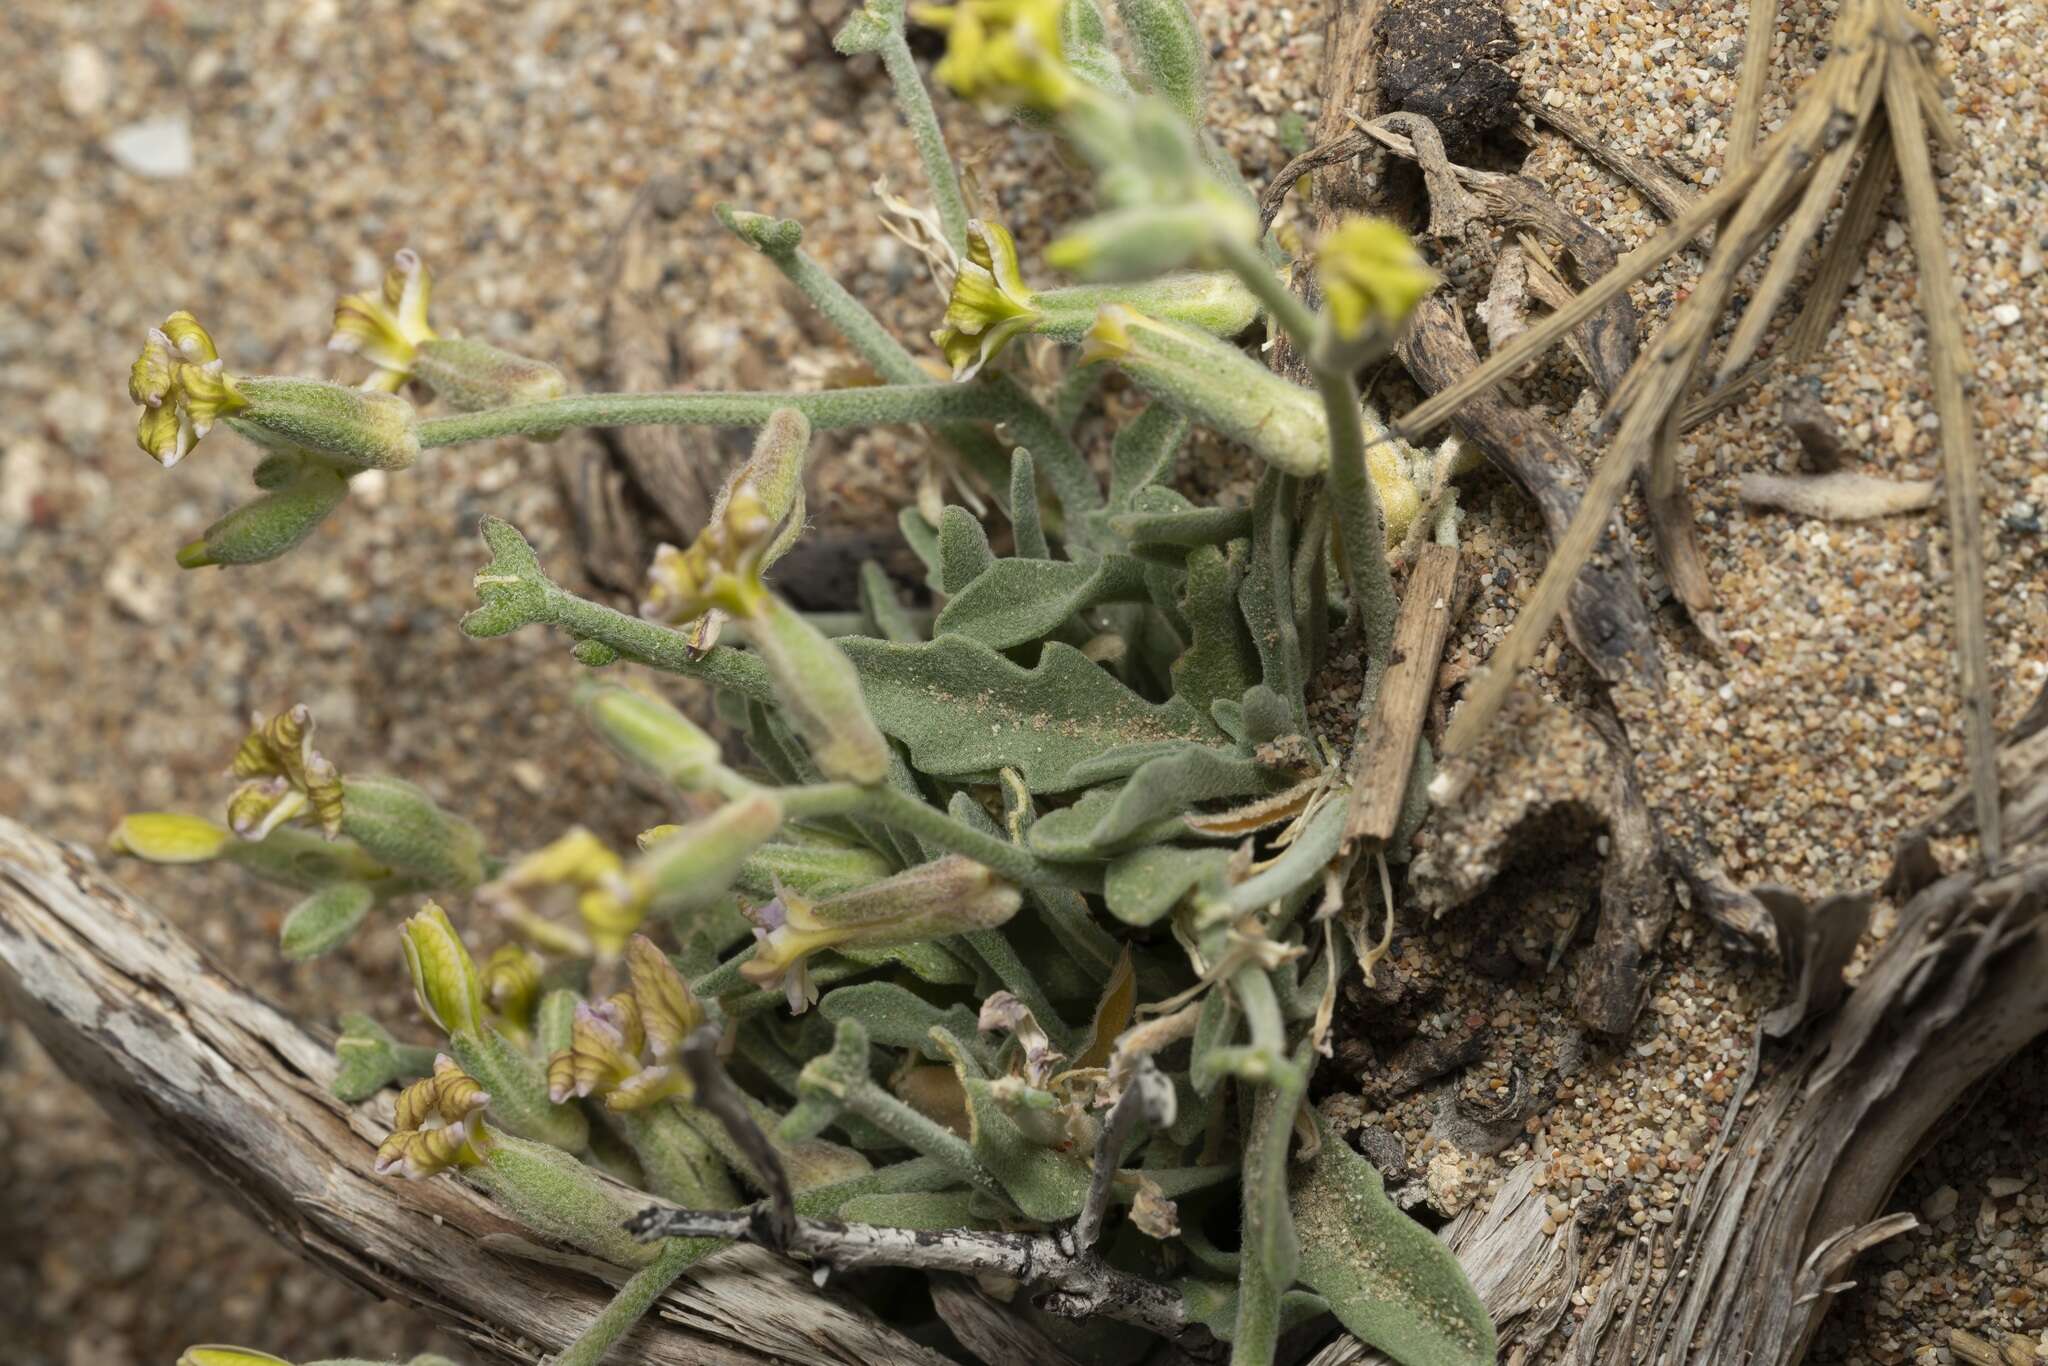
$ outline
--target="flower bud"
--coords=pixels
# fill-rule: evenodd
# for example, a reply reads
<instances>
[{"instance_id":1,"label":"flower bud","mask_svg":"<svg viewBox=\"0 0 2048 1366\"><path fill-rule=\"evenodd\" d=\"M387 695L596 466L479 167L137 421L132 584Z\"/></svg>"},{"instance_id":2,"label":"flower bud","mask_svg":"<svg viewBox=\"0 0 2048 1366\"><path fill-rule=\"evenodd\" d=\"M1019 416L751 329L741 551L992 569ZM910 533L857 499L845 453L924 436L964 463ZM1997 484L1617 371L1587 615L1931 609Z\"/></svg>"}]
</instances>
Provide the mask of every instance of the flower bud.
<instances>
[{"instance_id":1,"label":"flower bud","mask_svg":"<svg viewBox=\"0 0 2048 1366\"><path fill-rule=\"evenodd\" d=\"M338 883L317 889L300 902L286 917L280 932L280 946L287 959L300 961L324 954L344 943L356 930L371 908L375 898L371 888L360 883Z\"/></svg>"},{"instance_id":2,"label":"flower bud","mask_svg":"<svg viewBox=\"0 0 2048 1366\"><path fill-rule=\"evenodd\" d=\"M933 74L963 97L992 108L1056 112L1066 107L1079 93L1078 84L1066 65L1062 48L1061 21L1064 0L963 0L951 5L919 4L909 10L918 23L947 32L947 52Z\"/></svg>"},{"instance_id":3,"label":"flower bud","mask_svg":"<svg viewBox=\"0 0 2048 1366\"><path fill-rule=\"evenodd\" d=\"M277 559L298 546L345 500L348 485L343 475L316 461L306 460L285 483L269 485L269 491L236 508L206 528L201 537L181 548L176 559L182 568L261 563Z\"/></svg>"},{"instance_id":4,"label":"flower bud","mask_svg":"<svg viewBox=\"0 0 2048 1366\"><path fill-rule=\"evenodd\" d=\"M260 445L300 447L348 474L369 469L397 470L412 466L419 453L416 416L413 406L398 395L311 379L245 375L234 382L247 405L233 412L232 426Z\"/></svg>"},{"instance_id":5,"label":"flower bud","mask_svg":"<svg viewBox=\"0 0 2048 1366\"><path fill-rule=\"evenodd\" d=\"M1330 322L1339 338L1354 340L1373 330L1391 340L1421 301L1441 282L1441 277L1429 266L1411 238L1392 222L1358 215L1347 219L1324 239L1317 252L1317 269Z\"/></svg>"},{"instance_id":6,"label":"flower bud","mask_svg":"<svg viewBox=\"0 0 2048 1366\"><path fill-rule=\"evenodd\" d=\"M831 778L868 785L880 782L888 771L888 744L866 707L856 669L846 653L779 598L764 594L757 610L747 618L752 646L767 668L779 708L823 774Z\"/></svg>"},{"instance_id":7,"label":"flower bud","mask_svg":"<svg viewBox=\"0 0 2048 1366\"><path fill-rule=\"evenodd\" d=\"M718 512L686 550L663 544L656 548L639 614L672 625L695 621L715 608L745 618L766 594L759 575L780 526L758 491L744 482L722 494Z\"/></svg>"},{"instance_id":8,"label":"flower bud","mask_svg":"<svg viewBox=\"0 0 2048 1366\"><path fill-rule=\"evenodd\" d=\"M1200 128L1205 121L1208 48L1184 0L1117 0L1116 9L1147 85L1166 100L1191 127Z\"/></svg>"},{"instance_id":9,"label":"flower bud","mask_svg":"<svg viewBox=\"0 0 2048 1366\"><path fill-rule=\"evenodd\" d=\"M484 839L475 827L442 809L419 787L394 777L364 776L345 780L341 830L376 859L416 875L436 889L467 891L483 882Z\"/></svg>"},{"instance_id":10,"label":"flower bud","mask_svg":"<svg viewBox=\"0 0 2048 1366\"><path fill-rule=\"evenodd\" d=\"M691 1034L705 1022L705 1012L668 956L644 935L634 935L627 945L626 956L634 996L650 1048L657 1060L667 1060Z\"/></svg>"},{"instance_id":11,"label":"flower bud","mask_svg":"<svg viewBox=\"0 0 2048 1366\"><path fill-rule=\"evenodd\" d=\"M722 767L719 744L686 716L663 700L621 685L588 681L579 685L574 698L588 721L613 750L683 791L700 790L714 771Z\"/></svg>"},{"instance_id":12,"label":"flower bud","mask_svg":"<svg viewBox=\"0 0 2048 1366\"><path fill-rule=\"evenodd\" d=\"M482 987L475 964L443 909L437 904L429 901L423 910L404 922L402 944L417 1000L425 1013L444 1034L479 1034L484 1025Z\"/></svg>"},{"instance_id":13,"label":"flower bud","mask_svg":"<svg viewBox=\"0 0 2048 1366\"><path fill-rule=\"evenodd\" d=\"M1045 261L1057 269L1091 279L1130 278L1173 270L1208 252L1218 240L1218 217L1214 206L1206 203L1177 203L1116 209L1093 215L1046 247Z\"/></svg>"},{"instance_id":14,"label":"flower bud","mask_svg":"<svg viewBox=\"0 0 2048 1366\"><path fill-rule=\"evenodd\" d=\"M951 364L955 380L971 379L1015 336L1030 329L1039 316L1033 293L1023 280L1014 239L999 223L971 220L967 229L967 258L955 278L945 314L945 325L931 335Z\"/></svg>"},{"instance_id":15,"label":"flower bud","mask_svg":"<svg viewBox=\"0 0 2048 1366\"><path fill-rule=\"evenodd\" d=\"M637 859L624 870L613 894L620 905L642 914L650 910L669 912L688 910L707 904L726 892L749 855L778 831L784 818L780 801L764 790L726 804L710 814L684 824L677 833ZM622 946L626 936L622 931L614 948Z\"/></svg>"},{"instance_id":16,"label":"flower bud","mask_svg":"<svg viewBox=\"0 0 2048 1366\"><path fill-rule=\"evenodd\" d=\"M196 1345L187 1348L177 1360L176 1366L293 1366L291 1363L270 1354L239 1347L220 1345Z\"/></svg>"},{"instance_id":17,"label":"flower bud","mask_svg":"<svg viewBox=\"0 0 2048 1366\"><path fill-rule=\"evenodd\" d=\"M550 363L526 357L482 342L455 338L432 338L418 345L411 378L431 389L436 396L458 410L469 411L562 398L568 386L561 370Z\"/></svg>"},{"instance_id":18,"label":"flower bud","mask_svg":"<svg viewBox=\"0 0 2048 1366\"><path fill-rule=\"evenodd\" d=\"M481 979L484 1000L496 1022L522 1038L529 1030L541 992L541 959L521 945L506 944L493 951L482 966Z\"/></svg>"},{"instance_id":19,"label":"flower bud","mask_svg":"<svg viewBox=\"0 0 2048 1366\"><path fill-rule=\"evenodd\" d=\"M220 857L234 841L232 833L200 817L168 812L134 813L123 818L109 834L107 844L110 852L160 864L180 864L208 862Z\"/></svg>"},{"instance_id":20,"label":"flower bud","mask_svg":"<svg viewBox=\"0 0 2048 1366\"><path fill-rule=\"evenodd\" d=\"M879 949L1003 925L1021 905L1020 892L982 865L954 854L908 870L866 887L815 901L785 890L773 901L751 911L758 945L755 955L739 968L742 975L760 987L782 984L794 1011L816 999L800 972L806 959L820 950L845 945Z\"/></svg>"}]
</instances>

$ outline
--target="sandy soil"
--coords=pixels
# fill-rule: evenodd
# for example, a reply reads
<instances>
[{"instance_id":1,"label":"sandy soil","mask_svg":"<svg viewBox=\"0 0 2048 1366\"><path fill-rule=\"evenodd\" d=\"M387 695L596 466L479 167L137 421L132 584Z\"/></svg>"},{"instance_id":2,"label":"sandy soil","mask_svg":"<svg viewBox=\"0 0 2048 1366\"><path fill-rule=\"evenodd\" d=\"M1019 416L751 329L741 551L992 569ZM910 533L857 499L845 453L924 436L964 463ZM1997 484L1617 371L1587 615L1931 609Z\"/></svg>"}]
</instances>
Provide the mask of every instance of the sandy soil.
<instances>
[{"instance_id":1,"label":"sandy soil","mask_svg":"<svg viewBox=\"0 0 2048 1366\"><path fill-rule=\"evenodd\" d=\"M843 357L759 260L726 240L708 212L722 198L804 219L813 251L905 338L922 336L938 310L916 264L874 225L867 181L915 187L914 157L873 67L829 52L841 0L507 5L319 0L17 0L0 19L0 226L0 532L0 809L59 836L95 842L124 810L208 806L250 709L309 701L337 760L419 780L507 849L537 843L575 820L624 838L656 810L566 713L575 665L540 634L476 645L459 636L481 513L511 517L565 570L573 564L546 454L514 444L453 452L363 491L294 557L253 572L180 574L170 552L243 495L253 455L225 436L167 475L134 449L123 379L145 329L174 306L194 308L237 368L356 376L321 348L334 295L373 284L392 249L413 244L437 270L443 323L559 362L595 383L612 235L651 178L680 186L669 278L681 382L704 388L801 384ZM1732 490L1742 470L1795 467L1773 391L1692 434L1685 456L1734 653L1716 660L1664 612L1670 705L1642 718L1656 801L1709 829L1735 876L1817 891L1877 880L1896 830L1916 820L1959 769L1942 528L1927 515L1847 527L1738 508ZM167 1362L190 1340L248 1341L294 1358L405 1353L434 1345L425 1323L305 1270L65 1082L23 1030L1 1020L0 1243L0 1339L22 1365ZM2009 719L2048 676L2048 464L2048 273L2043 273L2044 20L2025 5L1937 3L1965 148L1941 164L1970 323L1986 469L1994 676ZM1358 1117L1396 1131L1439 1209L1477 1198L1509 1163L1543 1159L1560 1210L1651 1164L1634 1217L1655 1222L1776 979L1684 919L1666 946L1671 967L1630 1046L1594 1060L1527 1138L1480 1159L1432 1136L1433 1092ZM1946 1325L2048 1332L2048 1050L2034 1049L1899 1192L1928 1225L1875 1253L1822 1343L1829 1362L1943 1360ZM1711 180L1740 58L1742 5L1517 0L1522 79L1644 153ZM1909 264L1893 229L1882 229L1816 379L1862 470L1923 478L1937 467ZM359 1006L408 1020L389 936L365 935L337 962L296 969L273 950L283 898L221 875L125 867L122 872L245 980L315 1016ZM1209 0L1198 7L1218 57L1217 121L1255 184L1286 162L1286 115L1314 116L1323 4ZM1571 980L1477 972L1526 927L1459 924L1403 942L1402 964L1441 976L1431 1030L1480 1017L1493 1039L1463 1084L1478 1088L1551 1045ZM1043 140L948 111L981 188L1032 254L1071 205ZM1529 516L1503 482L1473 487L1467 557L1488 582L1452 649L1483 655L1541 568ZM907 436L840 439L823 467L835 517L879 523L907 492ZM1563 145L1545 143L1530 170L1625 245L1653 227L1649 208ZM1788 4L1770 120L1817 57L1830 6ZM1698 263L1682 260L1637 292L1654 320Z\"/></svg>"}]
</instances>

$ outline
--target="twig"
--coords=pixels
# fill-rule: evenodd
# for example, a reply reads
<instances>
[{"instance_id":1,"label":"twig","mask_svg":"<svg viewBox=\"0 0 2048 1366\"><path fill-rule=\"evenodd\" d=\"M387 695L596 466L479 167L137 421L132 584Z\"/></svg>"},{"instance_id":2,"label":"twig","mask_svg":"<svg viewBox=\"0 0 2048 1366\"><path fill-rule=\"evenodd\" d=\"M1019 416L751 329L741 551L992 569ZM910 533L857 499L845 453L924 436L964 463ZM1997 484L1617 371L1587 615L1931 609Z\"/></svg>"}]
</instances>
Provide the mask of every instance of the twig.
<instances>
[{"instance_id":1,"label":"twig","mask_svg":"<svg viewBox=\"0 0 2048 1366\"><path fill-rule=\"evenodd\" d=\"M1525 110L1570 140L1575 146L1643 193L1666 219L1675 220L1688 212L1697 197L1695 190L1653 160L1625 153L1604 138L1592 124L1563 110L1547 107L1537 95L1525 91L1520 98Z\"/></svg>"},{"instance_id":2,"label":"twig","mask_svg":"<svg viewBox=\"0 0 2048 1366\"><path fill-rule=\"evenodd\" d=\"M1354 751L1350 777L1352 798L1346 831L1346 842L1365 841L1378 846L1392 838L1404 806L1418 742L1431 699L1450 622L1458 553L1455 547L1430 544L1421 548L1406 584L1395 628L1391 662L1380 687L1364 742Z\"/></svg>"},{"instance_id":3,"label":"twig","mask_svg":"<svg viewBox=\"0 0 2048 1366\"><path fill-rule=\"evenodd\" d=\"M787 1250L798 1220L792 1186L779 1154L752 1116L741 1095L717 1060L718 1027L706 1024L694 1032L680 1047L681 1059L695 1090L695 1104L715 1116L752 1166L755 1177L767 1196L765 1206L757 1207L761 1228L757 1241L775 1251Z\"/></svg>"},{"instance_id":4,"label":"twig","mask_svg":"<svg viewBox=\"0 0 2048 1366\"><path fill-rule=\"evenodd\" d=\"M1745 48L1725 156L1726 170L1738 170L1747 164L1752 155L1760 126L1763 95L1769 72L1779 7L1778 0L1751 0L1745 32Z\"/></svg>"},{"instance_id":5,"label":"twig","mask_svg":"<svg viewBox=\"0 0 2048 1366\"><path fill-rule=\"evenodd\" d=\"M1141 1326L1164 1337L1179 1339L1203 1331L1189 1323L1178 1289L1121 1272L1091 1251L1077 1246L1072 1232L1018 1233L960 1229L934 1232L799 1217L787 1251L838 1270L886 1267L1008 1277L1040 1294L1040 1308L1072 1317L1101 1315ZM652 1206L628 1222L628 1232L645 1241L671 1237L698 1237L760 1243L759 1221L748 1211L694 1211Z\"/></svg>"},{"instance_id":6,"label":"twig","mask_svg":"<svg viewBox=\"0 0 2048 1366\"><path fill-rule=\"evenodd\" d=\"M1096 1144L1090 1187L1081 1210L1074 1223L1072 1237L1077 1248L1086 1251L1098 1241L1123 1151L1140 1117L1157 1130L1173 1123L1177 1098L1172 1085L1147 1056L1139 1056L1128 1084L1113 1106Z\"/></svg>"},{"instance_id":7,"label":"twig","mask_svg":"<svg viewBox=\"0 0 2048 1366\"><path fill-rule=\"evenodd\" d=\"M1738 498L1745 503L1833 521L1859 521L1923 510L1934 505L1937 495L1934 481L1889 479L1840 471L1821 475L1783 475L1761 472L1743 473L1738 484Z\"/></svg>"}]
</instances>

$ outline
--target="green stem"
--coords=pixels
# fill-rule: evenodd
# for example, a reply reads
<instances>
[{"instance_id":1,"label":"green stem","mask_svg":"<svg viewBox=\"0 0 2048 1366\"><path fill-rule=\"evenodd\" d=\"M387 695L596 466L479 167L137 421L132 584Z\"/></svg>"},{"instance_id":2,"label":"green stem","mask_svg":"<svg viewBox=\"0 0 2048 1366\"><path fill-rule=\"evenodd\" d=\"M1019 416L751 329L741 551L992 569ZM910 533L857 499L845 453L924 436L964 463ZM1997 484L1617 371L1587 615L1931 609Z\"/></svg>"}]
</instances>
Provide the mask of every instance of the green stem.
<instances>
[{"instance_id":1,"label":"green stem","mask_svg":"<svg viewBox=\"0 0 2048 1366\"><path fill-rule=\"evenodd\" d=\"M955 420L997 420L1011 417L1011 395L981 385L932 382L809 392L680 392L641 394L590 394L432 419L419 424L419 436L422 449L507 436L528 436L576 427L611 427L645 425L760 426L779 408L796 408L819 429Z\"/></svg>"},{"instance_id":2,"label":"green stem","mask_svg":"<svg viewBox=\"0 0 2048 1366\"><path fill-rule=\"evenodd\" d=\"M900 27L877 49L894 86L897 103L913 136L941 222L945 237L957 257L966 256L967 207L936 112Z\"/></svg>"},{"instance_id":3,"label":"green stem","mask_svg":"<svg viewBox=\"0 0 2048 1366\"><path fill-rule=\"evenodd\" d=\"M969 1144L948 1128L932 1120L869 1080L851 1084L840 1099L846 1109L875 1125L902 1144L949 1167L981 1191L1007 1203L1007 1197L999 1181L976 1156Z\"/></svg>"},{"instance_id":4,"label":"green stem","mask_svg":"<svg viewBox=\"0 0 2048 1366\"><path fill-rule=\"evenodd\" d=\"M1327 415L1330 445L1329 476L1344 556L1347 591L1360 610L1369 660L1385 660L1390 656L1397 603L1384 553L1387 542L1386 524L1377 489L1368 470L1361 398L1349 366L1333 362L1329 349L1319 344L1317 316L1295 296L1258 252L1242 242L1226 241L1221 250L1227 265L1251 289L1309 364Z\"/></svg>"},{"instance_id":5,"label":"green stem","mask_svg":"<svg viewBox=\"0 0 2048 1366\"><path fill-rule=\"evenodd\" d=\"M911 353L874 316L872 312L800 248L780 250L763 247L763 252L816 308L831 322L887 384L908 386L931 383L930 378ZM957 451L986 483L1000 492L1005 486L1009 462L1000 442L984 430L967 423L947 422L933 424L938 436ZM964 241L964 209L959 230Z\"/></svg>"},{"instance_id":6,"label":"green stem","mask_svg":"<svg viewBox=\"0 0 2048 1366\"><path fill-rule=\"evenodd\" d=\"M825 816L849 816L881 822L981 863L999 875L1020 885L1060 887L1083 891L1100 891L1100 869L1047 862L1000 838L972 829L924 802L892 788L832 783L777 790L787 820L796 821Z\"/></svg>"},{"instance_id":7,"label":"green stem","mask_svg":"<svg viewBox=\"0 0 2048 1366\"><path fill-rule=\"evenodd\" d=\"M598 1366L609 1351L636 1325L656 1301L690 1265L724 1244L715 1239L675 1239L664 1242L656 1259L633 1274L606 1307L562 1353L553 1359L551 1366Z\"/></svg>"}]
</instances>

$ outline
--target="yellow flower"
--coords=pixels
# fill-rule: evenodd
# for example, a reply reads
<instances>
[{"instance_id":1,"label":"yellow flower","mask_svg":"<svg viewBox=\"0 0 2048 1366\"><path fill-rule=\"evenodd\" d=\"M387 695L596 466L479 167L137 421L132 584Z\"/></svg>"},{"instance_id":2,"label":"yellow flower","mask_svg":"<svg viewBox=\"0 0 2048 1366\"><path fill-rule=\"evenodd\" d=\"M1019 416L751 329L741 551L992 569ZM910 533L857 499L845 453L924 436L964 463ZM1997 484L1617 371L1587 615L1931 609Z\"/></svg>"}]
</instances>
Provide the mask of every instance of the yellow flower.
<instances>
[{"instance_id":1,"label":"yellow flower","mask_svg":"<svg viewBox=\"0 0 2048 1366\"><path fill-rule=\"evenodd\" d=\"M138 425L138 445L168 469L189 454L220 418L248 408L249 401L225 372L211 337L191 313L182 310L169 316L162 327L151 330L129 376L129 394L143 408Z\"/></svg>"},{"instance_id":2,"label":"yellow flower","mask_svg":"<svg viewBox=\"0 0 2048 1366\"><path fill-rule=\"evenodd\" d=\"M1064 109L1074 98L1079 84L1066 65L1060 31L1064 0L961 0L954 5L916 4L909 12L918 23L947 32L947 53L933 72L965 99L1004 109L1027 108L1049 113Z\"/></svg>"},{"instance_id":3,"label":"yellow flower","mask_svg":"<svg viewBox=\"0 0 2048 1366\"><path fill-rule=\"evenodd\" d=\"M541 916L526 906L525 894L565 887L576 895L580 915L595 934L612 919L617 902L609 889L624 865L620 857L590 831L578 825L545 846L525 855L477 892L479 899L544 948L574 955L592 952L590 939ZM639 922L640 914L635 912L626 930L604 935L613 952L628 931Z\"/></svg>"},{"instance_id":4,"label":"yellow flower","mask_svg":"<svg viewBox=\"0 0 2048 1366\"><path fill-rule=\"evenodd\" d=\"M552 1056L547 1069L550 1099L558 1105L573 1097L602 1096L609 1110L634 1111L673 1097L686 1097L692 1092L685 1076L669 1062L646 1066L640 1057L648 1041L642 1021L640 1005L632 993L620 993L596 1005L578 1005L573 1026L571 1047Z\"/></svg>"},{"instance_id":5,"label":"yellow flower","mask_svg":"<svg viewBox=\"0 0 2048 1366\"><path fill-rule=\"evenodd\" d=\"M482 1161L489 1144L482 1122L491 1096L446 1055L436 1057L434 1074L402 1090L395 1107L394 1130L378 1148L372 1167L379 1174L399 1173L408 1179L420 1180L454 1166L472 1166Z\"/></svg>"},{"instance_id":6,"label":"yellow flower","mask_svg":"<svg viewBox=\"0 0 2048 1366\"><path fill-rule=\"evenodd\" d=\"M1430 267L1408 235L1392 223L1376 218L1353 216L1325 237L1317 254L1317 268L1331 321L1338 335L1348 340L1364 335L1369 328L1379 328L1390 334L1398 330L1422 299L1440 283L1440 276Z\"/></svg>"},{"instance_id":7,"label":"yellow flower","mask_svg":"<svg viewBox=\"0 0 2048 1366\"><path fill-rule=\"evenodd\" d=\"M229 828L244 838L258 841L286 822L309 814L330 840L339 834L343 818L344 784L337 767L313 747L314 721L307 706L299 704L256 726L244 740L231 763L231 776L244 780L228 800Z\"/></svg>"},{"instance_id":8,"label":"yellow flower","mask_svg":"<svg viewBox=\"0 0 2048 1366\"><path fill-rule=\"evenodd\" d=\"M476 965L444 910L436 902L428 901L423 909L403 924L401 944L418 1003L435 1025L445 1034L480 1035L484 1024L483 986Z\"/></svg>"},{"instance_id":9,"label":"yellow flower","mask_svg":"<svg viewBox=\"0 0 2048 1366\"><path fill-rule=\"evenodd\" d=\"M395 254L392 268L386 275L380 294L364 293L345 296L337 303L333 317L333 333L327 345L332 350L358 355L377 368L361 387L396 393L412 376L419 345L438 336L427 320L432 278L418 255L408 247Z\"/></svg>"},{"instance_id":10,"label":"yellow flower","mask_svg":"<svg viewBox=\"0 0 2048 1366\"><path fill-rule=\"evenodd\" d=\"M745 619L765 595L760 574L779 527L756 488L749 482L730 489L722 515L709 523L686 550L665 543L658 546L648 572L646 591L639 608L641 616L671 624L693 621L715 608Z\"/></svg>"},{"instance_id":11,"label":"yellow flower","mask_svg":"<svg viewBox=\"0 0 2048 1366\"><path fill-rule=\"evenodd\" d=\"M1029 330L1043 315L1022 278L1014 239L1002 225L975 220L968 225L967 260L955 278L942 328L931 334L947 358L956 380L972 378L1013 336Z\"/></svg>"}]
</instances>

